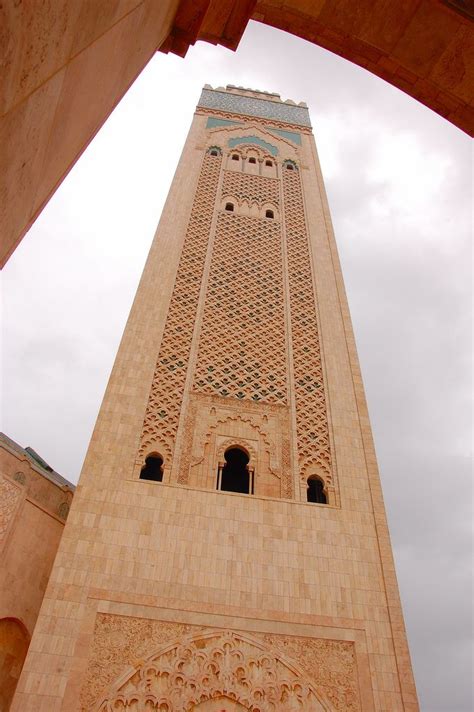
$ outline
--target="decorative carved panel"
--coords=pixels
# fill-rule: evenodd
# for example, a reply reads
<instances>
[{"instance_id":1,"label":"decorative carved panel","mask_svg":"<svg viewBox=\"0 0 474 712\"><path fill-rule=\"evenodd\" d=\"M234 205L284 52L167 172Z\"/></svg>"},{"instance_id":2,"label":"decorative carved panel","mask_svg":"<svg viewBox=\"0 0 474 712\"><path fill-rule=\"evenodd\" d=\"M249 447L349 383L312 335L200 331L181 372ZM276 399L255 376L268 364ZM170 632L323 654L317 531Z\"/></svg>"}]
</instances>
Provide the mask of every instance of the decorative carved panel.
<instances>
[{"instance_id":1,"label":"decorative carved panel","mask_svg":"<svg viewBox=\"0 0 474 712\"><path fill-rule=\"evenodd\" d=\"M308 238L306 228L304 206L299 171L283 169L283 190L286 225L287 246L294 369L293 373L296 407L297 439L300 471L303 477L309 475L309 468L314 468L321 473L327 485L331 486L333 476L331 458L327 412L319 335L318 320L316 310Z\"/></svg>"},{"instance_id":2,"label":"decorative carved panel","mask_svg":"<svg viewBox=\"0 0 474 712\"><path fill-rule=\"evenodd\" d=\"M291 498L293 493L293 482L290 461L289 410L284 406L246 400L242 401L232 398L199 394L194 392L191 396L184 428L182 456L178 481L182 484L215 489L218 462L224 460L224 451L228 447L241 445L250 455L250 464L255 473L255 494L265 496Z\"/></svg>"},{"instance_id":3,"label":"decorative carved panel","mask_svg":"<svg viewBox=\"0 0 474 712\"><path fill-rule=\"evenodd\" d=\"M280 202L279 193L279 180L274 178L268 178L261 176L254 176L241 172L225 171L222 191L222 195L231 195L238 199L253 202L257 202L260 206L266 203L273 203L277 206Z\"/></svg>"},{"instance_id":4,"label":"decorative carved panel","mask_svg":"<svg viewBox=\"0 0 474 712\"><path fill-rule=\"evenodd\" d=\"M142 438L139 455L142 459L158 443L166 450L162 455L171 459L179 419L200 289L212 218L222 157L206 153L204 158L181 256L162 341L156 365L144 421Z\"/></svg>"},{"instance_id":5,"label":"decorative carved panel","mask_svg":"<svg viewBox=\"0 0 474 712\"><path fill-rule=\"evenodd\" d=\"M199 347L199 354L194 383L194 391L256 402L286 403L287 388L281 233L279 224L275 221L222 213L218 220ZM254 176L242 176L259 182L268 180Z\"/></svg>"},{"instance_id":6,"label":"decorative carved panel","mask_svg":"<svg viewBox=\"0 0 474 712\"><path fill-rule=\"evenodd\" d=\"M202 629L196 626L98 613L91 656L82 695L82 711L107 712L153 710L161 712L212 712L216 710L251 710L255 712L361 712L354 644L350 642L318 639L294 636L213 629ZM214 708L215 700L222 700L222 707Z\"/></svg>"}]
</instances>

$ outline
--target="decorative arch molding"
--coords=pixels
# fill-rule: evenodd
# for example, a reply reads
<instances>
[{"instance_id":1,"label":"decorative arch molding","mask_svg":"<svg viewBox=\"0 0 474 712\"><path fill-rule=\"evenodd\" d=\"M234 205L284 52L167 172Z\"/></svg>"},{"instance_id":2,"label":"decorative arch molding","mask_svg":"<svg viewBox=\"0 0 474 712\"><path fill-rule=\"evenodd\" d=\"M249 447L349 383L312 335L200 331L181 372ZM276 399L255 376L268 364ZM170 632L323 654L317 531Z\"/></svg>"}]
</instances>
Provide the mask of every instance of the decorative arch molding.
<instances>
[{"instance_id":1,"label":"decorative arch molding","mask_svg":"<svg viewBox=\"0 0 474 712\"><path fill-rule=\"evenodd\" d=\"M224 461L225 453L228 449L235 447L244 451L249 456L249 465L254 466L257 460L257 454L255 449L247 440L236 437L230 437L221 444L217 452L217 457L220 463Z\"/></svg>"},{"instance_id":2,"label":"decorative arch molding","mask_svg":"<svg viewBox=\"0 0 474 712\"><path fill-rule=\"evenodd\" d=\"M208 430L202 446L202 453L199 459L193 460L192 464L198 464L203 460L205 449L210 443L212 436L220 426L233 422L237 422L248 424L252 428L257 431L258 435L261 436L261 440L269 457L271 474L278 476L276 471L277 467L274 461L274 452L267 432L249 416L239 414L237 415L226 415L216 419L212 426ZM229 441L236 442L236 439L229 435Z\"/></svg>"},{"instance_id":3,"label":"decorative arch molding","mask_svg":"<svg viewBox=\"0 0 474 712\"><path fill-rule=\"evenodd\" d=\"M218 126L207 129L209 137L208 146L216 144L223 146L227 144L229 151L240 149L240 142L245 143L254 149L264 151L252 139L256 138L260 140L264 143L276 148L279 154L284 154L295 159L297 158L298 154L299 145L284 136L285 135L271 133L271 129L288 129L288 124L281 124L270 122L265 126L255 119L250 123L248 123L248 116L246 119L245 127L238 125L234 122L226 126ZM268 157L276 158L270 151L264 150ZM232 146L231 141L239 140L239 144ZM299 132L304 127L298 127ZM210 110L209 113L215 113Z\"/></svg>"},{"instance_id":4,"label":"decorative arch molding","mask_svg":"<svg viewBox=\"0 0 474 712\"><path fill-rule=\"evenodd\" d=\"M260 137L255 135L246 135L244 136L240 136L228 139L228 146L232 149L239 145L250 145L253 147L257 146L264 149L264 151L270 154L275 158L279 153L278 149L275 145L270 143L266 141Z\"/></svg>"},{"instance_id":5,"label":"decorative arch molding","mask_svg":"<svg viewBox=\"0 0 474 712\"><path fill-rule=\"evenodd\" d=\"M93 712L137 712L141 709L159 712L206 712L213 709L213 705L206 704L218 699L232 701L234 710L247 710L251 712L331 712L333 707L316 692L314 687L295 663L285 658L279 653L248 635L226 630L203 632L165 645L125 673L100 696L93 708Z\"/></svg>"},{"instance_id":6,"label":"decorative arch molding","mask_svg":"<svg viewBox=\"0 0 474 712\"><path fill-rule=\"evenodd\" d=\"M163 479L165 480L168 472L169 472L172 460L172 449L168 440L164 438L145 438L139 452L135 464L134 472L137 480L139 478L141 470L145 466L147 457L158 454L163 458Z\"/></svg>"}]
</instances>

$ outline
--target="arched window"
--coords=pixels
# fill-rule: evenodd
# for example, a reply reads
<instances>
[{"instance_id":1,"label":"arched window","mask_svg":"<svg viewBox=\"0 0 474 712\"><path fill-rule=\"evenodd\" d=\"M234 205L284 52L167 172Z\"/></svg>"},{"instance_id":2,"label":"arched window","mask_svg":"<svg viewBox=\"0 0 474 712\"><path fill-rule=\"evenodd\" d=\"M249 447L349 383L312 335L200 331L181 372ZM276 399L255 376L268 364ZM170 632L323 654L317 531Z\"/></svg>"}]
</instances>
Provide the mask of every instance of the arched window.
<instances>
[{"instance_id":1,"label":"arched window","mask_svg":"<svg viewBox=\"0 0 474 712\"><path fill-rule=\"evenodd\" d=\"M234 204L231 202L226 202L225 206L225 210L231 212L235 211L234 210Z\"/></svg>"},{"instance_id":2,"label":"arched window","mask_svg":"<svg viewBox=\"0 0 474 712\"><path fill-rule=\"evenodd\" d=\"M210 151L210 155L213 156L218 156L218 151L215 149L211 149Z\"/></svg>"},{"instance_id":3,"label":"arched window","mask_svg":"<svg viewBox=\"0 0 474 712\"><path fill-rule=\"evenodd\" d=\"M140 479L152 481L156 481L161 482L163 478L163 459L158 453L154 453L147 456L145 460L145 464L142 468L140 474Z\"/></svg>"},{"instance_id":4,"label":"arched window","mask_svg":"<svg viewBox=\"0 0 474 712\"><path fill-rule=\"evenodd\" d=\"M315 503L326 504L327 502L326 494L324 492L324 483L319 477L315 476L310 476L307 481L307 501L311 503Z\"/></svg>"},{"instance_id":5,"label":"arched window","mask_svg":"<svg viewBox=\"0 0 474 712\"><path fill-rule=\"evenodd\" d=\"M239 160L239 155L237 154L232 154L232 160L237 161Z\"/></svg>"},{"instance_id":6,"label":"arched window","mask_svg":"<svg viewBox=\"0 0 474 712\"><path fill-rule=\"evenodd\" d=\"M268 218L272 219L274 218L274 214L273 210L267 209L265 213L265 217Z\"/></svg>"},{"instance_id":7,"label":"arched window","mask_svg":"<svg viewBox=\"0 0 474 712\"><path fill-rule=\"evenodd\" d=\"M294 165L290 163L287 163L286 165L286 169L289 170L294 170Z\"/></svg>"},{"instance_id":8,"label":"arched window","mask_svg":"<svg viewBox=\"0 0 474 712\"><path fill-rule=\"evenodd\" d=\"M256 160L255 157L249 157L248 161L250 165L251 164L256 164Z\"/></svg>"},{"instance_id":9,"label":"arched window","mask_svg":"<svg viewBox=\"0 0 474 712\"><path fill-rule=\"evenodd\" d=\"M273 165L273 162L270 160L266 160L265 162L265 166L270 167L274 166Z\"/></svg>"},{"instance_id":10,"label":"arched window","mask_svg":"<svg viewBox=\"0 0 474 712\"><path fill-rule=\"evenodd\" d=\"M223 467L219 467L217 484L217 488L223 491L234 492L245 494L253 494L254 485L253 480L253 473L248 469L249 458L248 454L243 450L237 447L232 447L227 449L224 455L225 463Z\"/></svg>"}]
</instances>

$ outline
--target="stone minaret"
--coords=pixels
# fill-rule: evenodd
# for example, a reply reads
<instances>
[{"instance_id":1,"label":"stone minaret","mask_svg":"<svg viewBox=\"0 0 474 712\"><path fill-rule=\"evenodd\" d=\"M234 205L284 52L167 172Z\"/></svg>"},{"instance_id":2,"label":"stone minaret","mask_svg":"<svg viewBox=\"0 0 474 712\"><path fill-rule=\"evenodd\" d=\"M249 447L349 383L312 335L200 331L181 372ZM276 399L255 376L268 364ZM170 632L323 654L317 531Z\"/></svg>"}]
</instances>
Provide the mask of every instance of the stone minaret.
<instances>
[{"instance_id":1,"label":"stone minaret","mask_svg":"<svg viewBox=\"0 0 474 712\"><path fill-rule=\"evenodd\" d=\"M231 87L215 89L204 87L134 303L99 416L13 705L14 711L233 712L415 712L418 708L373 444L344 287L307 107L272 94Z\"/></svg>"}]
</instances>

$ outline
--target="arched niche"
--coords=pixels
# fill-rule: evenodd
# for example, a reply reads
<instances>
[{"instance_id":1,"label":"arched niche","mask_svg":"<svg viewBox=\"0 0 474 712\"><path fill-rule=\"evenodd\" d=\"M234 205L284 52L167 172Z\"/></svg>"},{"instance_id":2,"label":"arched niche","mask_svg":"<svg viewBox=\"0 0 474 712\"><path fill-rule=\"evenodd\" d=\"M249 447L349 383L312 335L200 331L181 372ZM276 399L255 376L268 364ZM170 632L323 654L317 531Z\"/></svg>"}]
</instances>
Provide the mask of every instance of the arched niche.
<instances>
[{"instance_id":1,"label":"arched niche","mask_svg":"<svg viewBox=\"0 0 474 712\"><path fill-rule=\"evenodd\" d=\"M30 637L26 628L18 619L9 617L0 619L0 710L8 710L12 701L28 649Z\"/></svg>"}]
</instances>

